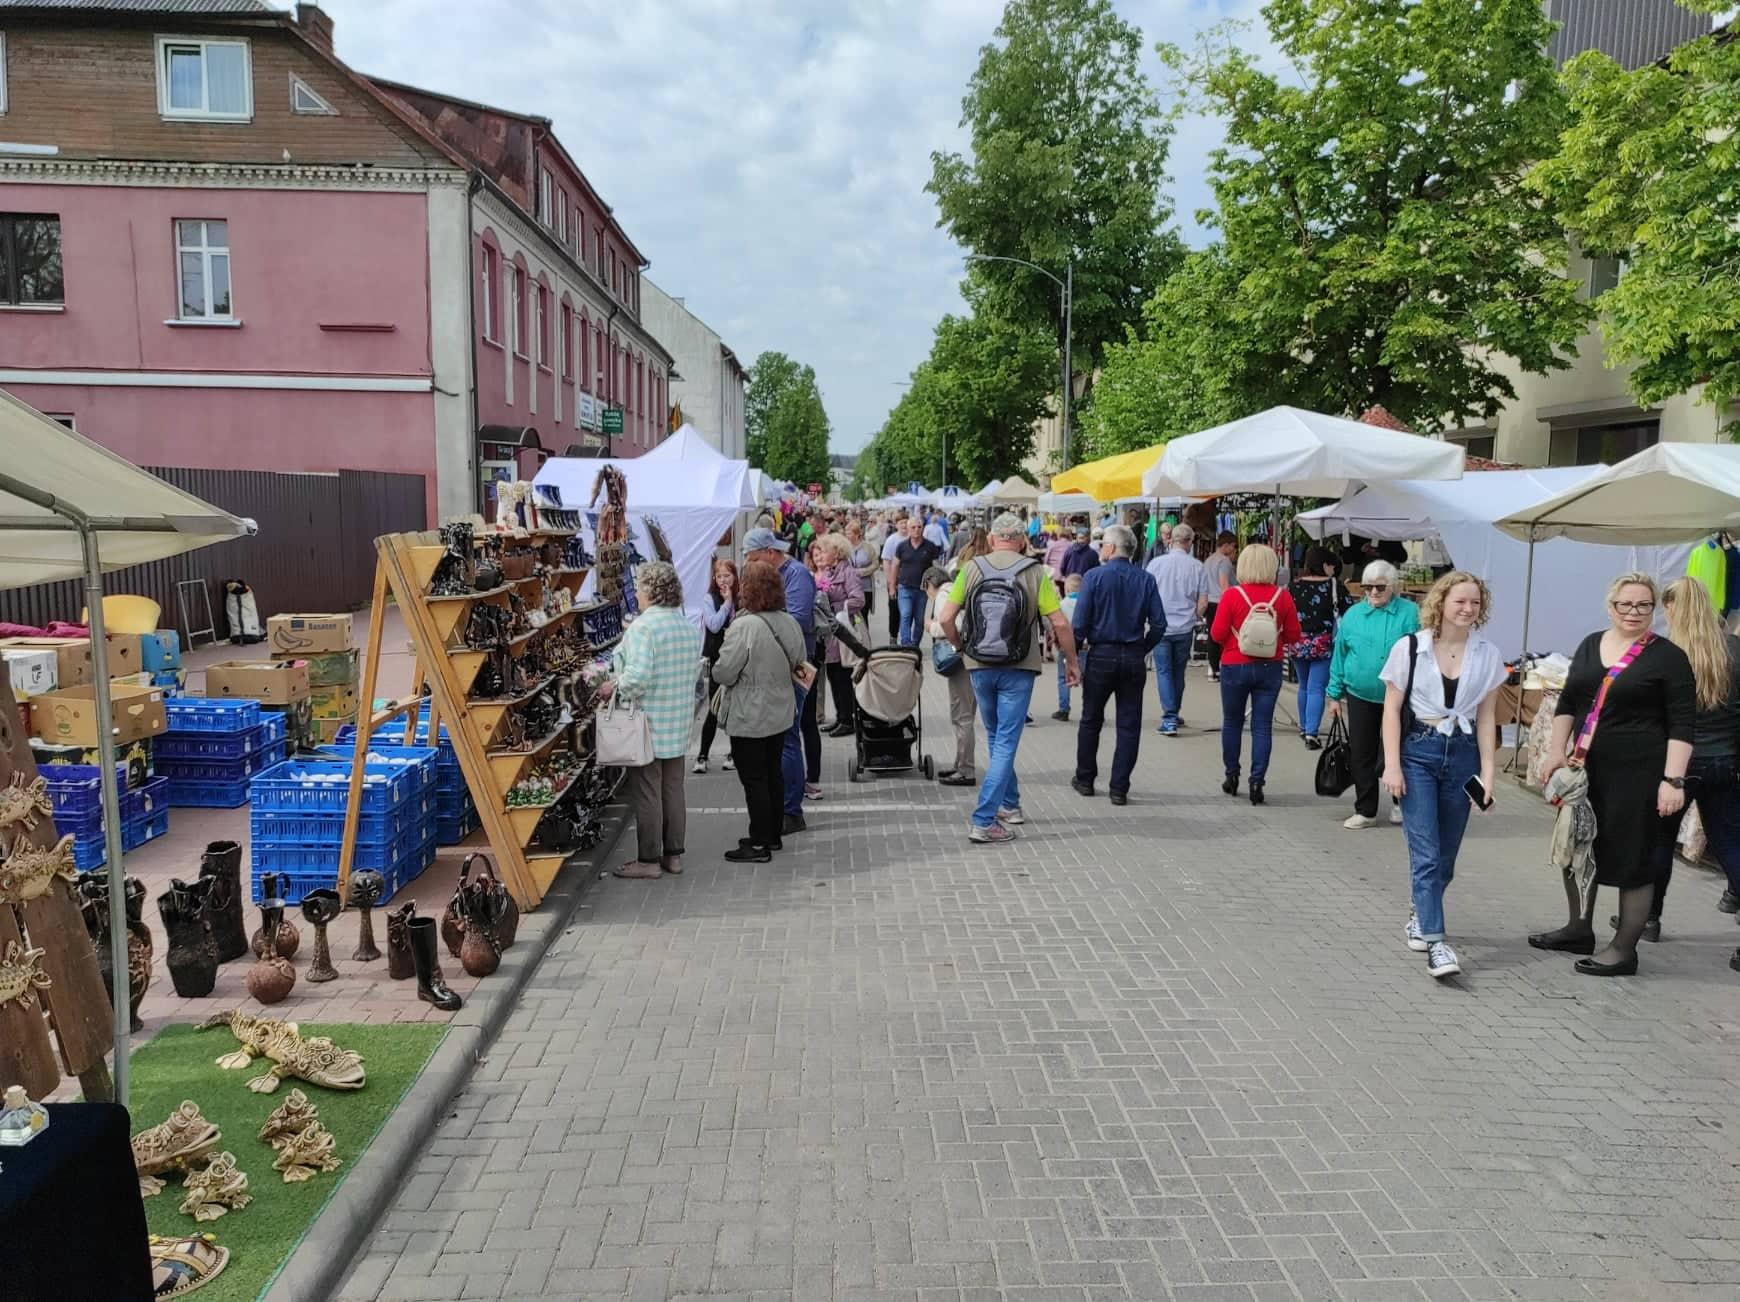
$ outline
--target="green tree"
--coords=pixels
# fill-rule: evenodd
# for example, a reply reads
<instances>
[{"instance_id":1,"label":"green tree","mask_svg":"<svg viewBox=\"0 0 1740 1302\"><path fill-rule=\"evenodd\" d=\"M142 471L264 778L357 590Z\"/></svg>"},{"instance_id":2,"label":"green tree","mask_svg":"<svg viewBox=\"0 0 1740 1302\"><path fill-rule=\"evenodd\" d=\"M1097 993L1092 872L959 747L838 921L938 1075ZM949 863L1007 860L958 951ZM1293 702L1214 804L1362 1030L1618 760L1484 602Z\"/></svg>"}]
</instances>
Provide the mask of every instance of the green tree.
<instances>
[{"instance_id":1,"label":"green tree","mask_svg":"<svg viewBox=\"0 0 1740 1302\"><path fill-rule=\"evenodd\" d=\"M1206 38L1192 55L1166 45L1160 51L1193 99L1226 122L1226 143L1210 157L1217 210L1202 217L1218 228L1237 284L1220 331L1255 346L1263 360L1262 387L1302 406L1351 414L1380 403L1413 427L1429 429L1493 414L1515 392L1494 361L1507 355L1530 373L1562 368L1589 315L1564 271L1567 254L1562 226L1539 194L1523 183L1529 168L1555 152L1566 103L1545 50L1551 29L1538 0L1270 0L1263 12L1270 34L1297 77L1285 82L1262 70L1221 31ZM1222 373L1229 393L1243 387L1237 373Z\"/></svg>"},{"instance_id":2,"label":"green tree","mask_svg":"<svg viewBox=\"0 0 1740 1302\"><path fill-rule=\"evenodd\" d=\"M768 420L779 398L790 388L807 379L812 386L815 382L813 369L798 363L782 352L767 350L758 356L749 371L744 401L746 456L753 467L766 469Z\"/></svg>"},{"instance_id":3,"label":"green tree","mask_svg":"<svg viewBox=\"0 0 1740 1302\"><path fill-rule=\"evenodd\" d=\"M830 480L829 444L830 427L820 393L812 373L805 367L797 381L787 386L775 400L765 422L765 472L776 480L793 482L801 486L818 482L826 485Z\"/></svg>"},{"instance_id":4,"label":"green tree","mask_svg":"<svg viewBox=\"0 0 1740 1302\"><path fill-rule=\"evenodd\" d=\"M1666 67L1651 65L1626 73L1609 57L1593 50L1574 59L1563 72L1573 120L1561 137L1559 153L1530 176L1530 185L1551 199L1585 251L1627 259L1620 284L1597 299L1612 363L1636 363L1629 383L1641 406L1651 404L1704 384L1704 399L1723 411L1740 396L1740 107L1740 43L1729 34L1698 39L1674 50ZM1679 0L1687 8L1710 14L1728 6L1715 0Z\"/></svg>"},{"instance_id":5,"label":"green tree","mask_svg":"<svg viewBox=\"0 0 1740 1302\"><path fill-rule=\"evenodd\" d=\"M964 99L962 124L971 131L971 156L933 152L933 176L927 188L939 203L940 225L973 254L1023 259L1063 277L1067 263L1074 266L1073 359L1077 374L1091 375L1109 343L1123 339L1125 327L1138 321L1143 300L1181 253L1178 239L1163 228L1171 214L1161 195L1170 133L1149 83L1140 69L1142 34L1118 17L1110 0L1009 0L993 42L984 46ZM978 309L1030 328L1044 328L1059 347L1062 333L1061 295L1052 281L1012 263L973 263L971 279L985 290Z\"/></svg>"}]
</instances>

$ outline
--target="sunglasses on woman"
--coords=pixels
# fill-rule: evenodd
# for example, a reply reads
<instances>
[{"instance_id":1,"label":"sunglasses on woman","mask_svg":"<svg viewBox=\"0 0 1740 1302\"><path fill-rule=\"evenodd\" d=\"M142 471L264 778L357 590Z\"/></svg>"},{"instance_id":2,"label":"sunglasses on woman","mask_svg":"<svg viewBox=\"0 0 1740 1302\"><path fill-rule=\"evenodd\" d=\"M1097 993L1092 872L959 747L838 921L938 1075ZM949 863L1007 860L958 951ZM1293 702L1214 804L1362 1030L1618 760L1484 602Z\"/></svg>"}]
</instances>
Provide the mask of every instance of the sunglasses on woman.
<instances>
[{"instance_id":1,"label":"sunglasses on woman","mask_svg":"<svg viewBox=\"0 0 1740 1302\"><path fill-rule=\"evenodd\" d=\"M1386 583L1370 583L1363 585L1365 592L1383 593L1389 591L1389 585Z\"/></svg>"}]
</instances>

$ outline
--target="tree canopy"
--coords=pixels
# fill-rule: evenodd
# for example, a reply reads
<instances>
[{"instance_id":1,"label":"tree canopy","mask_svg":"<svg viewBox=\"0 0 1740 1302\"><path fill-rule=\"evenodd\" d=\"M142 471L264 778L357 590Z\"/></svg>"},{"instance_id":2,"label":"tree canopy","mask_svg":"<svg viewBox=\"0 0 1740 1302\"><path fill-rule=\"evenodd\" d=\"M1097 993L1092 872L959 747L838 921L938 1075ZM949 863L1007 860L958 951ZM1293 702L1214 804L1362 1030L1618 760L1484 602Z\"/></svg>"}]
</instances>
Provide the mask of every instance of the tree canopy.
<instances>
[{"instance_id":1,"label":"tree canopy","mask_svg":"<svg viewBox=\"0 0 1740 1302\"><path fill-rule=\"evenodd\" d=\"M774 479L804 485L830 482L829 438L831 430L819 390L812 371L806 367L795 382L785 387L774 400L765 425L765 463L762 468Z\"/></svg>"},{"instance_id":2,"label":"tree canopy","mask_svg":"<svg viewBox=\"0 0 1740 1302\"><path fill-rule=\"evenodd\" d=\"M1563 71L1573 113L1557 153L1528 178L1533 189L1548 197L1585 252L1625 258L1623 278L1597 300L1612 362L1636 364L1628 383L1641 405L1652 404L1701 384L1719 411L1740 397L1740 139L1740 42L1722 34L1683 44L1666 61L1627 72L1597 50L1577 56ZM1716 0L1679 0L1688 8L1709 14L1729 6Z\"/></svg>"},{"instance_id":3,"label":"tree canopy","mask_svg":"<svg viewBox=\"0 0 1740 1302\"><path fill-rule=\"evenodd\" d=\"M803 366L782 352L767 349L756 358L748 373L744 405L746 455L752 465L772 473L767 464L767 427L769 418L778 399L787 389L799 383L807 376L810 383L816 382L813 369Z\"/></svg>"},{"instance_id":4,"label":"tree canopy","mask_svg":"<svg viewBox=\"0 0 1740 1302\"><path fill-rule=\"evenodd\" d=\"M1210 156L1216 208L1201 218L1219 231L1225 266L1213 268L1221 299L1198 305L1201 331L1148 321L1149 359L1189 378L1184 401L1241 412L1273 398L1331 412L1356 412L1378 403L1418 429L1492 416L1514 392L1494 356L1502 353L1533 373L1562 367L1589 315L1563 272L1567 255L1562 227L1540 194L1523 183L1529 168L1555 151L1566 103L1545 48L1551 31L1538 0L1362 0L1270 0L1263 13L1274 43L1295 69L1296 82L1266 73L1220 29L1192 52L1160 47L1187 97L1226 121L1226 143ZM1190 310L1188 295L1208 269L1199 263L1155 309Z\"/></svg>"}]
</instances>

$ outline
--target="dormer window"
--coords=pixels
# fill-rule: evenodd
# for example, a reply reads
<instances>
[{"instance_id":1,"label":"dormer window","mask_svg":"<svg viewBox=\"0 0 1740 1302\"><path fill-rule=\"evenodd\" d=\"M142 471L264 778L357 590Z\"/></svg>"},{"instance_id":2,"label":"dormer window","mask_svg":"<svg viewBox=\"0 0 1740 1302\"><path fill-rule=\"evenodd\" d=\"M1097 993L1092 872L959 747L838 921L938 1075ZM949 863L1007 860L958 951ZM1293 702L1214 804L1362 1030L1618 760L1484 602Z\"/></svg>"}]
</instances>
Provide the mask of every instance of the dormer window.
<instances>
[{"instance_id":1,"label":"dormer window","mask_svg":"<svg viewBox=\"0 0 1740 1302\"><path fill-rule=\"evenodd\" d=\"M247 40L158 37L158 105L163 118L181 120L245 122L252 118L251 60Z\"/></svg>"}]
</instances>

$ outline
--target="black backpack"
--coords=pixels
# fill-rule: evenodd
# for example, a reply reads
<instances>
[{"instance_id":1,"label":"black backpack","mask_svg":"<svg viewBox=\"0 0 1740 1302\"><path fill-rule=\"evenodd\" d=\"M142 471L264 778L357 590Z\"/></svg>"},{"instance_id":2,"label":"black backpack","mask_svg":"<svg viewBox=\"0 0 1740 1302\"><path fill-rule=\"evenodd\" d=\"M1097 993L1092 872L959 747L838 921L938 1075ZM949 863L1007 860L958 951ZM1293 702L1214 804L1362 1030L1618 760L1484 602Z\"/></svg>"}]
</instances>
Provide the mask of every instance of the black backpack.
<instances>
[{"instance_id":1,"label":"black backpack","mask_svg":"<svg viewBox=\"0 0 1740 1302\"><path fill-rule=\"evenodd\" d=\"M983 555L973 560L979 579L967 589L964 610L964 655L985 666L1020 665L1029 655L1037 612L1019 576L1039 563L1025 556L1006 569L991 566Z\"/></svg>"}]
</instances>

